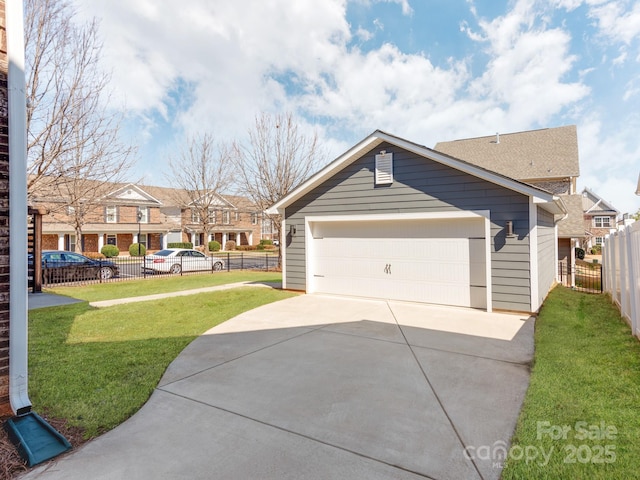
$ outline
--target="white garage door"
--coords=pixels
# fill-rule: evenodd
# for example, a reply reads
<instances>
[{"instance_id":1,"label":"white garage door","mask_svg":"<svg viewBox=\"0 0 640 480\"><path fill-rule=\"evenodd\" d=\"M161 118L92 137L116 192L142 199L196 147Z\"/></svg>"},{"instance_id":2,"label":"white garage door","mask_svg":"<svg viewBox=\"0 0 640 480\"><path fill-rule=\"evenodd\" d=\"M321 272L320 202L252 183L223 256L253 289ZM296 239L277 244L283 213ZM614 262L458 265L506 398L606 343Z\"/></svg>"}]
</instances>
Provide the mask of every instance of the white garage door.
<instances>
[{"instance_id":1,"label":"white garage door","mask_svg":"<svg viewBox=\"0 0 640 480\"><path fill-rule=\"evenodd\" d=\"M309 291L316 292L481 308L487 308L486 273L486 248L483 218L465 219L354 221L310 222L312 237L308 245Z\"/></svg>"}]
</instances>

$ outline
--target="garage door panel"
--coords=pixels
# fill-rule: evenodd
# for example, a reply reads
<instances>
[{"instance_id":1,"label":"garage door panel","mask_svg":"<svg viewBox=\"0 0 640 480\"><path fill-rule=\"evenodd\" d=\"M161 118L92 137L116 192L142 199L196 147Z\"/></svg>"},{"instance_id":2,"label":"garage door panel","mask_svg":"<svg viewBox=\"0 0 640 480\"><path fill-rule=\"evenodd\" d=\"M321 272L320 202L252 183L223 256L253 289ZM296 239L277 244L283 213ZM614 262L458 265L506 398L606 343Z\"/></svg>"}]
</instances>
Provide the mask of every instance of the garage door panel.
<instances>
[{"instance_id":1,"label":"garage door panel","mask_svg":"<svg viewBox=\"0 0 640 480\"><path fill-rule=\"evenodd\" d=\"M464 306L486 307L486 270L485 240L479 236L485 232L481 219L462 221L352 222L319 223L311 226L313 234L313 244L310 250L310 264L313 286L312 291L327 293Z\"/></svg>"}]
</instances>

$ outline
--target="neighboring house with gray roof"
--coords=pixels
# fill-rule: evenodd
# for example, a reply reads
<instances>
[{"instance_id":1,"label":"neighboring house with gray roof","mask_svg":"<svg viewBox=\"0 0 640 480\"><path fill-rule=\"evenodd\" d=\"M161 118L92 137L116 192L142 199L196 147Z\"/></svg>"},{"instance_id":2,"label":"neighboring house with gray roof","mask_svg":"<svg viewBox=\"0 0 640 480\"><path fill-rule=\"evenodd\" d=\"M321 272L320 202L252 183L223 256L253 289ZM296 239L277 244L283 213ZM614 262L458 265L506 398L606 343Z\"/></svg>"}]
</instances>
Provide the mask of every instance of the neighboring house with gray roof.
<instances>
[{"instance_id":1,"label":"neighboring house with gray roof","mask_svg":"<svg viewBox=\"0 0 640 480\"><path fill-rule=\"evenodd\" d=\"M582 204L582 197L577 191L577 179L580 173L577 134L576 125L558 127L443 142L436 144L435 150L502 174L561 196L567 207L568 215L558 223L558 261L566 266L575 264L574 248L582 244L585 234Z\"/></svg>"},{"instance_id":2,"label":"neighboring house with gray roof","mask_svg":"<svg viewBox=\"0 0 640 480\"><path fill-rule=\"evenodd\" d=\"M605 236L609 234L611 229L615 229L617 224L617 218L620 213L617 209L600 197L594 192L585 188L581 195L584 214L584 225L586 236L583 245L584 249L589 249L595 246L601 246L604 242Z\"/></svg>"}]
</instances>

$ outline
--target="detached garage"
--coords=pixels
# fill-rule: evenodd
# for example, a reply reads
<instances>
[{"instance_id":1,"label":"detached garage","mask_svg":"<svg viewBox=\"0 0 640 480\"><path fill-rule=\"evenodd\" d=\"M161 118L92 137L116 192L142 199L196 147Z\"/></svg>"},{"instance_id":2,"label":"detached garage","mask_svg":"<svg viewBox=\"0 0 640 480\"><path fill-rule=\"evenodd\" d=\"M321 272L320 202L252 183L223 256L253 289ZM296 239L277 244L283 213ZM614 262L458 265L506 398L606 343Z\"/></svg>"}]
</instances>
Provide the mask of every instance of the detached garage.
<instances>
[{"instance_id":1,"label":"detached garage","mask_svg":"<svg viewBox=\"0 0 640 480\"><path fill-rule=\"evenodd\" d=\"M283 215L283 288L321 293L460 306L491 310L496 309L532 312L538 309L554 281L556 273L556 222L567 213L561 200L548 192L486 170L377 130L270 208L269 213Z\"/></svg>"}]
</instances>

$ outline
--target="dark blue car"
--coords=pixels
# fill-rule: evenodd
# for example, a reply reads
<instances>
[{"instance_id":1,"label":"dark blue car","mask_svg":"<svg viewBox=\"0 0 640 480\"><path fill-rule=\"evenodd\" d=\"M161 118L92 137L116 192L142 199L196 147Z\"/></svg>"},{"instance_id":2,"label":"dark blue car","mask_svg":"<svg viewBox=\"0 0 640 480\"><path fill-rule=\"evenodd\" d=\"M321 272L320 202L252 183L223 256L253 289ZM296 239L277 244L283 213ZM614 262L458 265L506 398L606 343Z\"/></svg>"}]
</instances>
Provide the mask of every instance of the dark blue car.
<instances>
[{"instance_id":1,"label":"dark blue car","mask_svg":"<svg viewBox=\"0 0 640 480\"><path fill-rule=\"evenodd\" d=\"M42 252L42 269L43 281L46 283L87 280L106 280L118 275L119 272L118 267L115 263L109 260L99 259L92 259L80 254L73 252L57 250L46 250ZM33 265L33 258L29 254L29 264Z\"/></svg>"}]
</instances>

